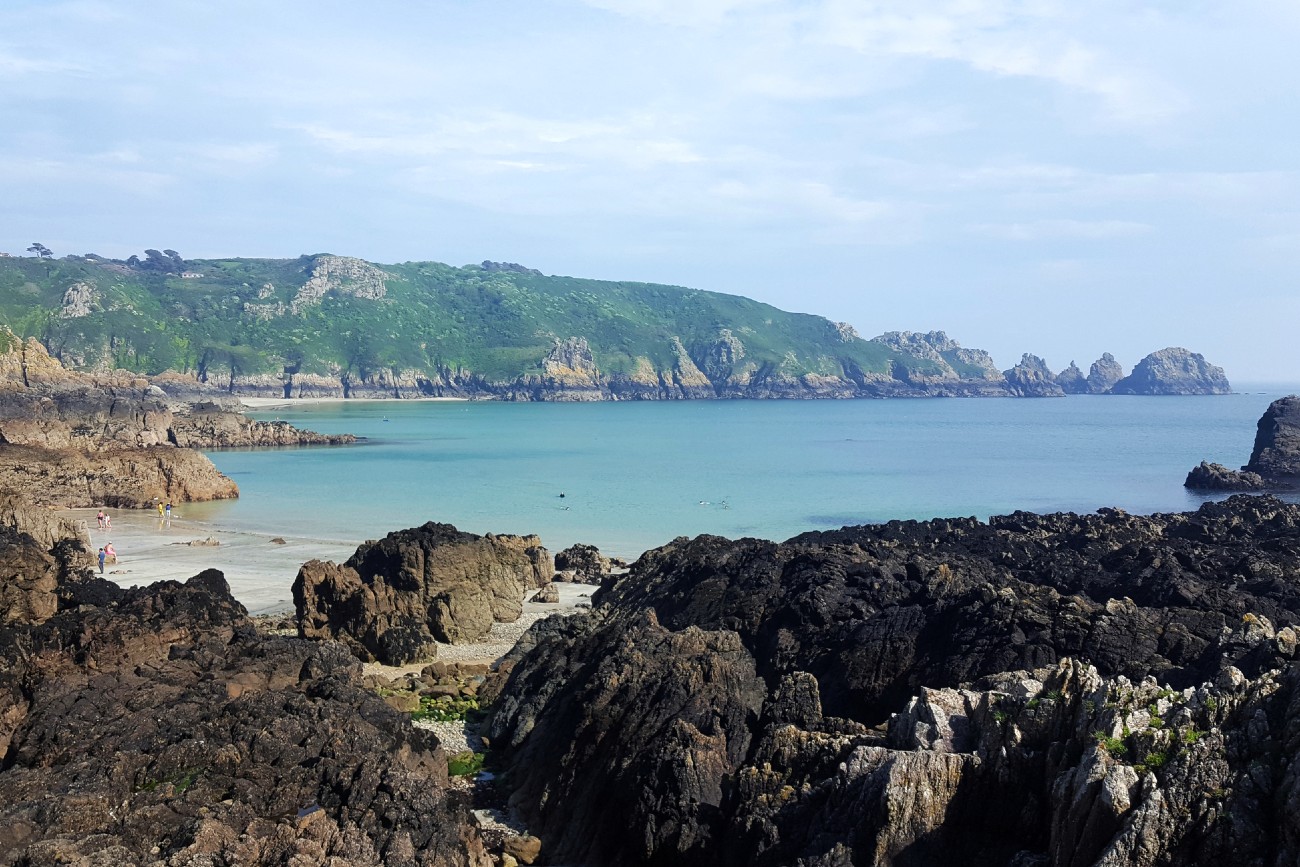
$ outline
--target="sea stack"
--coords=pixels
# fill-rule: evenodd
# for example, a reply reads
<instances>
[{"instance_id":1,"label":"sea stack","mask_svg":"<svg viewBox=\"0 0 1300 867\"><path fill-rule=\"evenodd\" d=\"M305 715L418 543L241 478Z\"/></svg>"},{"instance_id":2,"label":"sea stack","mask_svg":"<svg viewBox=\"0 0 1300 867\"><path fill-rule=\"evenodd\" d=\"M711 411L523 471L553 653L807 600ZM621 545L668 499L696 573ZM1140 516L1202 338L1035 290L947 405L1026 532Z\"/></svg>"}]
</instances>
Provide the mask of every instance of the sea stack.
<instances>
[{"instance_id":1,"label":"sea stack","mask_svg":"<svg viewBox=\"0 0 1300 867\"><path fill-rule=\"evenodd\" d=\"M1148 395L1198 395L1231 394L1231 388L1223 369L1207 362L1203 355L1178 347L1169 347L1150 354L1141 360L1130 375L1116 382L1110 390L1113 394Z\"/></svg>"},{"instance_id":2,"label":"sea stack","mask_svg":"<svg viewBox=\"0 0 1300 867\"><path fill-rule=\"evenodd\" d=\"M1229 469L1217 463L1202 462L1189 473L1184 483L1185 487L1200 490L1235 490L1244 491L1293 487L1300 478L1300 397L1293 395L1273 401L1258 422L1254 446L1249 462L1239 471Z\"/></svg>"}]
</instances>

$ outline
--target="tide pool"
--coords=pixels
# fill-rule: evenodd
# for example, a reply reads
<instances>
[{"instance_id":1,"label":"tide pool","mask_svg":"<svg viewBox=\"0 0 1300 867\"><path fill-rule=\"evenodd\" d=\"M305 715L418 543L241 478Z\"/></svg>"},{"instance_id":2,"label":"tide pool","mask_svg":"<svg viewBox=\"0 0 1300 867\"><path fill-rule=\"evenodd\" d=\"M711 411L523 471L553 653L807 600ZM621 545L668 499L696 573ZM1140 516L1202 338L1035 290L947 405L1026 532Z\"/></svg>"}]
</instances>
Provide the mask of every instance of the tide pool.
<instances>
[{"instance_id":1,"label":"tide pool","mask_svg":"<svg viewBox=\"0 0 1300 867\"><path fill-rule=\"evenodd\" d=\"M899 519L1000 514L1020 510L1088 512L1107 505L1141 513L1194 509L1206 499L1181 487L1188 469L1204 458L1237 467L1249 458L1256 422L1270 401L1288 391L1274 389L1216 397L1075 396L1057 399L914 399L908 400L627 402L582 404L388 401L309 404L253 414L324 432L350 432L369 439L355 446L219 451L208 454L242 489L239 501L187 505L185 517L235 529L354 543L429 521L449 522L468 532L537 533L552 552L581 541L627 558L682 535L754 536L779 540L809 530Z\"/></svg>"}]
</instances>

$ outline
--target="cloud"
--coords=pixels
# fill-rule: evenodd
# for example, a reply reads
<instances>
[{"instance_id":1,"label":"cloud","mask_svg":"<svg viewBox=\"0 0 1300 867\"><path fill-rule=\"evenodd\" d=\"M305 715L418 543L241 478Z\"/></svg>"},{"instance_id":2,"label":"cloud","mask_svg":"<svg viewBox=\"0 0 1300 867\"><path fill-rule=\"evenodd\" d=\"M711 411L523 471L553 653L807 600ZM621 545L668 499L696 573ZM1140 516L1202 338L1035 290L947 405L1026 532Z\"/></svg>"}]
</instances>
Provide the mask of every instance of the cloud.
<instances>
[{"instance_id":1,"label":"cloud","mask_svg":"<svg viewBox=\"0 0 1300 867\"><path fill-rule=\"evenodd\" d=\"M1134 237L1150 233L1154 228L1147 223L1116 220L1041 219L1030 222L1002 224L988 223L974 224L967 228L970 232L987 237L1012 241L1034 241L1052 239L1074 239L1097 240Z\"/></svg>"},{"instance_id":2,"label":"cloud","mask_svg":"<svg viewBox=\"0 0 1300 867\"><path fill-rule=\"evenodd\" d=\"M375 123L369 128L348 128L319 124L297 126L310 140L340 154L421 159L471 157L475 162L498 161L505 165L554 166L558 163L611 163L642 170L661 165L679 165L701 162L704 158L683 140L658 134L664 124L652 116L634 115L615 120L570 121L533 117L504 112L492 112L462 117L442 117L427 123L413 123L399 118Z\"/></svg>"},{"instance_id":3,"label":"cloud","mask_svg":"<svg viewBox=\"0 0 1300 867\"><path fill-rule=\"evenodd\" d=\"M626 16L674 26L703 27L716 27L737 13L775 5L777 0L583 0L590 6Z\"/></svg>"},{"instance_id":4,"label":"cloud","mask_svg":"<svg viewBox=\"0 0 1300 867\"><path fill-rule=\"evenodd\" d=\"M35 59L22 56L0 49L0 78L59 74L82 75L88 74L89 70L80 64L46 58Z\"/></svg>"}]
</instances>

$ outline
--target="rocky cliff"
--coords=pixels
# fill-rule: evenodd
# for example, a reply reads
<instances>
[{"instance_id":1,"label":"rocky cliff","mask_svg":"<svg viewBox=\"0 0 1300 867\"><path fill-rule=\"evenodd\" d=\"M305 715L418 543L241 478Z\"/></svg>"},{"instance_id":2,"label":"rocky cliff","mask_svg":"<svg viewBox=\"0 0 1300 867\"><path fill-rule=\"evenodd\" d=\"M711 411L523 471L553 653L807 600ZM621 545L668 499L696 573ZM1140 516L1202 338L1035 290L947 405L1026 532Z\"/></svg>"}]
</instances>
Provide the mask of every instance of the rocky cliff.
<instances>
[{"instance_id":1,"label":"rocky cliff","mask_svg":"<svg viewBox=\"0 0 1300 867\"><path fill-rule=\"evenodd\" d=\"M1109 390L1114 394L1172 395L1207 395L1231 393L1231 387L1222 368L1209 364L1202 355L1177 347L1171 347L1150 354L1141 360L1129 375L1117 381Z\"/></svg>"},{"instance_id":2,"label":"rocky cliff","mask_svg":"<svg viewBox=\"0 0 1300 867\"><path fill-rule=\"evenodd\" d=\"M577 864L788 865L923 864L1017 865L1290 863L1300 857L1300 814L1283 806L1300 796L1300 778L1289 760L1300 721L1296 626L1300 621L1300 508L1268 498L1240 497L1192 513L1135 517L1110 509L1091 516L1013 514L983 523L970 519L906 522L803 535L784 543L699 537L646 553L627 576L608 578L588 615L536 624L489 684L493 752L517 807L553 862Z\"/></svg>"},{"instance_id":3,"label":"rocky cliff","mask_svg":"<svg viewBox=\"0 0 1300 867\"><path fill-rule=\"evenodd\" d=\"M450 789L446 756L436 740L362 686L361 667L339 644L262 636L231 596L221 572L207 571L182 584L169 582L128 590L92 577L68 542L50 548L0 522L0 863L31 865L251 865L328 864L340 867L492 864L464 806Z\"/></svg>"},{"instance_id":4,"label":"rocky cliff","mask_svg":"<svg viewBox=\"0 0 1300 867\"><path fill-rule=\"evenodd\" d=\"M344 641L360 658L398 665L435 657L436 642L461 643L483 638L494 622L512 622L520 617L524 591L549 583L554 573L553 561L536 536L476 535L461 532L449 525L429 522L421 527L392 533L380 541L364 543L344 565L314 560L302 566L292 588L301 636L309 638L330 638Z\"/></svg>"}]
</instances>

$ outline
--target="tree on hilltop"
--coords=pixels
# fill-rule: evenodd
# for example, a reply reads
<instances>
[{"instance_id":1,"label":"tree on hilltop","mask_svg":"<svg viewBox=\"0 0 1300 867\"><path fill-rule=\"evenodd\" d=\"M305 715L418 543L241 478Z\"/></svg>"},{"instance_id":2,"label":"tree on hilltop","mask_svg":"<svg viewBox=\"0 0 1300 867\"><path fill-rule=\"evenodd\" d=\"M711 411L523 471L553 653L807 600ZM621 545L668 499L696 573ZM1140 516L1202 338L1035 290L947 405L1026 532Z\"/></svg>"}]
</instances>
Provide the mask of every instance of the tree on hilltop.
<instances>
[{"instance_id":1,"label":"tree on hilltop","mask_svg":"<svg viewBox=\"0 0 1300 867\"><path fill-rule=\"evenodd\" d=\"M48 258L52 258L53 254L51 250L40 242L33 242L32 246L28 247L26 251L35 253L38 257L43 259Z\"/></svg>"}]
</instances>

